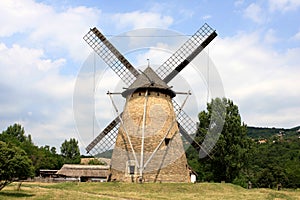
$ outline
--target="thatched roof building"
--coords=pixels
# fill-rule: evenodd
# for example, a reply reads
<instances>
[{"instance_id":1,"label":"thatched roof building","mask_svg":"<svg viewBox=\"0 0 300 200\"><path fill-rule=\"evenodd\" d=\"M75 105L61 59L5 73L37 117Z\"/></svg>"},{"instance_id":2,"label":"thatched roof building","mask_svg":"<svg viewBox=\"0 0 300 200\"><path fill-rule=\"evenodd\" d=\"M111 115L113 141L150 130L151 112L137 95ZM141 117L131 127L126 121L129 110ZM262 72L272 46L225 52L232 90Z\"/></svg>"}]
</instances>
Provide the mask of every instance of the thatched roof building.
<instances>
[{"instance_id":1,"label":"thatched roof building","mask_svg":"<svg viewBox=\"0 0 300 200\"><path fill-rule=\"evenodd\" d=\"M44 178L49 177L56 177L57 175L58 170L55 170L43 169L38 170L40 171L40 175L39 176Z\"/></svg>"},{"instance_id":2,"label":"thatched roof building","mask_svg":"<svg viewBox=\"0 0 300 200\"><path fill-rule=\"evenodd\" d=\"M94 178L95 179L106 179L109 177L110 171L109 166L103 165L82 165L68 164L64 164L62 168L57 172L58 175L66 177L80 178L82 182L83 181L89 181Z\"/></svg>"}]
</instances>

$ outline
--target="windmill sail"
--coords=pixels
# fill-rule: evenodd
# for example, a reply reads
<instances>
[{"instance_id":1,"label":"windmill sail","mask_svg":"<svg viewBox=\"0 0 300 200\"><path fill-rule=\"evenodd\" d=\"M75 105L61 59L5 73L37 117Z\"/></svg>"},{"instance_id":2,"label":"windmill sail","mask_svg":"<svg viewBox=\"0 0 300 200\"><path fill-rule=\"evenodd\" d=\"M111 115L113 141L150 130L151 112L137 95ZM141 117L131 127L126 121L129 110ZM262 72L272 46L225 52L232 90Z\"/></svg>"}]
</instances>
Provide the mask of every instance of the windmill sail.
<instances>
[{"instance_id":1,"label":"windmill sail","mask_svg":"<svg viewBox=\"0 0 300 200\"><path fill-rule=\"evenodd\" d=\"M195 150L199 152L199 156L202 156L199 158L204 158L207 154L211 159L213 154L214 156L214 154L216 150L214 147L215 145L214 146L216 140L212 140L212 137L208 137L207 139L202 139L202 140L198 142L192 137L191 136L179 122L178 125L180 132L185 140L190 143L190 144ZM206 136L202 136L201 139L202 137L204 138ZM198 143L201 142L201 145Z\"/></svg>"},{"instance_id":2,"label":"windmill sail","mask_svg":"<svg viewBox=\"0 0 300 200\"><path fill-rule=\"evenodd\" d=\"M172 101L177 118L178 123L181 124L181 125L187 133L191 134L195 134L197 129L197 124L182 110L180 110L180 106L173 98Z\"/></svg>"},{"instance_id":3,"label":"windmill sail","mask_svg":"<svg viewBox=\"0 0 300 200\"><path fill-rule=\"evenodd\" d=\"M208 132L204 135L198 135L199 133L196 132L198 128L196 123L182 110L179 112L180 107L178 103L173 99L172 100L172 101L176 115L177 115L177 121L180 132L185 140L191 144L197 151L200 151L202 157L201 158L205 157L207 154L210 158L215 152L215 148L214 150L215 142L217 141L216 137L218 137L218 134L210 133ZM199 138L201 138L201 140L197 142L194 138L193 136L196 136L196 133Z\"/></svg>"},{"instance_id":4,"label":"windmill sail","mask_svg":"<svg viewBox=\"0 0 300 200\"><path fill-rule=\"evenodd\" d=\"M178 123L178 125L180 132L186 141L187 141L198 151L200 151L201 147L202 148L200 144L195 141L186 130L182 127L180 123Z\"/></svg>"},{"instance_id":5,"label":"windmill sail","mask_svg":"<svg viewBox=\"0 0 300 200\"><path fill-rule=\"evenodd\" d=\"M167 84L183 69L218 35L209 25L205 24L188 40L166 61L156 70L157 78L164 84L158 84L160 81L154 81L150 74L144 75L147 73L140 74L129 62L107 39L97 28L92 28L84 37L84 39L102 59L123 81L129 88L121 94L126 98L127 108L128 116L135 116L134 119L141 117L140 112L135 112L138 108L145 109L144 114L147 109L142 102L138 107L137 103L145 101L141 94L145 90L150 91L149 95L153 105L159 104L157 102L168 102L163 106L159 105L159 109L154 112L150 112L156 106L149 107L148 115L152 117L152 113L158 120L155 121L165 122L161 119L164 113L169 113L170 116L176 115L176 119L178 123L177 130L173 132L177 134L179 128L183 137L197 150L201 153L210 153L213 148L214 143L210 142L210 138L202 140L203 143L200 145L193 139L192 134L196 135L197 125L180 107L178 103L173 98L174 96ZM124 143L126 149L127 142L136 144L131 151L135 154L136 149L141 152L141 159L144 155L144 148L139 149L140 138L136 137L129 138L129 136L137 132L132 130L129 135L126 130L132 129L132 127L126 128L120 128L120 118L121 114L110 123L86 148L87 152L97 156L99 154L114 148L114 155L115 167L120 165L120 159L117 157L122 155L118 151L123 148L115 148ZM132 165L133 159L127 161L129 162L125 163L125 159L121 160L123 164L119 170L120 171L124 170L126 165ZM138 87L134 87L137 80L141 79L141 77L145 79L146 84ZM157 129L163 136L167 130L162 129L159 125ZM164 112L163 108L170 108L169 104L173 106L172 112L168 110ZM166 147L169 145L169 138L163 140ZM146 144L148 151L152 150L153 145ZM186 162L186 158L180 154L182 163ZM149 126L149 130L154 128L160 123L155 123L153 127ZM127 117L127 124L130 124L132 119ZM162 149L175 152L176 148L172 150L162 148ZM154 139L147 137L143 141L150 138L153 144ZM158 86L158 85L165 85L164 89ZM126 132L127 138L122 138ZM136 166L139 165L135 157ZM142 178L142 169L139 174ZM140 165L143 166L142 158ZM181 142L180 136L178 136ZM168 163L164 161L163 163Z\"/></svg>"},{"instance_id":6,"label":"windmill sail","mask_svg":"<svg viewBox=\"0 0 300 200\"><path fill-rule=\"evenodd\" d=\"M156 70L157 74L167 83L171 81L181 70L185 67L204 49L217 35L217 34L209 25L205 23L197 32L178 49L175 53Z\"/></svg>"},{"instance_id":7,"label":"windmill sail","mask_svg":"<svg viewBox=\"0 0 300 200\"><path fill-rule=\"evenodd\" d=\"M120 121L118 116L96 137L86 148L87 153L89 153L93 155L96 155L104 152L113 148L115 143L118 132Z\"/></svg>"},{"instance_id":8,"label":"windmill sail","mask_svg":"<svg viewBox=\"0 0 300 200\"><path fill-rule=\"evenodd\" d=\"M139 74L139 73L129 62L108 40L107 39L95 26L94 28L90 29L90 30L83 38L94 50L103 60L124 82L127 86L131 85L135 79Z\"/></svg>"}]
</instances>

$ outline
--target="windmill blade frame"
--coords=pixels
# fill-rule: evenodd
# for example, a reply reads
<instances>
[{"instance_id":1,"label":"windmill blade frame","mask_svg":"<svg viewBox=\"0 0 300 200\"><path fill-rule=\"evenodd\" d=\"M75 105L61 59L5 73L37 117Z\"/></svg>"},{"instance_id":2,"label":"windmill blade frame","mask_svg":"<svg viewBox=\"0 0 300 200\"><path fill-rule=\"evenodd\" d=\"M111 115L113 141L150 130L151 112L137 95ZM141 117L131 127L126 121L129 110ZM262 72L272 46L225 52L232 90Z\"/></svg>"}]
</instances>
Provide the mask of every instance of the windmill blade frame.
<instances>
[{"instance_id":1,"label":"windmill blade frame","mask_svg":"<svg viewBox=\"0 0 300 200\"><path fill-rule=\"evenodd\" d=\"M197 130L197 124L190 118L188 114L187 114L182 110L180 110L180 106L173 98L172 101L174 107L174 111L175 111L178 123L187 131L187 133L191 134L195 134Z\"/></svg>"},{"instance_id":2,"label":"windmill blade frame","mask_svg":"<svg viewBox=\"0 0 300 200\"><path fill-rule=\"evenodd\" d=\"M127 59L116 49L100 31L95 27L91 29L90 30L83 38L87 43L102 59L123 81L127 86L131 85L137 76L139 76L139 73Z\"/></svg>"},{"instance_id":3,"label":"windmill blade frame","mask_svg":"<svg viewBox=\"0 0 300 200\"><path fill-rule=\"evenodd\" d=\"M182 110L179 112L180 107L178 103L173 99L172 101L176 115L177 115L177 121L180 132L184 138L186 140L198 151L201 158L203 158L207 155L211 158L215 153L216 149L214 148L215 144L219 137L221 131L216 129L218 127L214 128L213 127L213 126L210 127L206 134L197 135L197 131L198 127L196 123ZM200 137L201 139L198 143L192 135ZM218 116L219 119L223 116ZM216 118L212 119L216 121Z\"/></svg>"},{"instance_id":4,"label":"windmill blade frame","mask_svg":"<svg viewBox=\"0 0 300 200\"><path fill-rule=\"evenodd\" d=\"M183 69L206 47L217 35L216 31L209 26L209 25L205 23L197 32L180 47L177 51L158 68L157 67L156 73L167 83L169 82ZM171 66L176 66L174 67Z\"/></svg>"},{"instance_id":5,"label":"windmill blade frame","mask_svg":"<svg viewBox=\"0 0 300 200\"><path fill-rule=\"evenodd\" d=\"M187 141L198 151L200 151L201 147L202 148L200 144L193 139L187 131L183 128L179 122L178 123L177 121L180 132L186 141Z\"/></svg>"},{"instance_id":6,"label":"windmill blade frame","mask_svg":"<svg viewBox=\"0 0 300 200\"><path fill-rule=\"evenodd\" d=\"M86 148L87 153L92 153L90 154L95 155L106 151L111 149L114 145L117 136L120 123L119 116L117 116L98 136L93 139L93 140Z\"/></svg>"},{"instance_id":7,"label":"windmill blade frame","mask_svg":"<svg viewBox=\"0 0 300 200\"><path fill-rule=\"evenodd\" d=\"M201 142L201 144L194 139L196 138L191 137L191 136L183 127L179 122L178 125L181 134L186 141L199 153L199 157L202 158L204 158L206 155L210 157L211 158L213 158L214 153L215 155L216 150L214 147L214 145L215 143L212 144L212 143L207 140L209 139L203 139Z\"/></svg>"},{"instance_id":8,"label":"windmill blade frame","mask_svg":"<svg viewBox=\"0 0 300 200\"><path fill-rule=\"evenodd\" d=\"M166 84L167 84L197 56L217 35L216 31L211 28L210 26L205 23L193 36L189 39L166 61L155 71ZM140 74L129 62L108 40L95 26L83 37L84 39L100 57L121 79L128 86L132 85L132 84ZM204 141L205 144L199 145L194 139L192 134L196 135L197 125L182 109L179 113L180 107L176 101L173 98L172 101L178 124L183 137L195 148L203 153L213 149L213 145L210 145L210 140ZM99 154L113 148L116 141L120 124L120 119L121 115L116 118L86 147L87 153L92 151L94 155Z\"/></svg>"}]
</instances>

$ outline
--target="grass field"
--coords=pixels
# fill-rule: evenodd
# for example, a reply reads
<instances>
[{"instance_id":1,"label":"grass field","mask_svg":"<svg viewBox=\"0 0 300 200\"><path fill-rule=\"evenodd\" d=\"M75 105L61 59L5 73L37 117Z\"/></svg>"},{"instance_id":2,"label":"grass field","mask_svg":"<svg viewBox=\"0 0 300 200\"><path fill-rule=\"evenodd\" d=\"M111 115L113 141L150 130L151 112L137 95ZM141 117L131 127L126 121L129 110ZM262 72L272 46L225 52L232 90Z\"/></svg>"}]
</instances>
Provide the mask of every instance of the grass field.
<instances>
[{"instance_id":1,"label":"grass field","mask_svg":"<svg viewBox=\"0 0 300 200\"><path fill-rule=\"evenodd\" d=\"M149 183L143 184L109 183L23 183L20 191L16 191L17 185L15 182L0 191L0 199L32 199L36 200L59 199L139 199L207 199L254 200L283 200L281 199L293 200L300 199L300 190L284 190L279 191L268 189L254 189L248 190L238 186L230 184L212 183L182 184L184 183Z\"/></svg>"}]
</instances>

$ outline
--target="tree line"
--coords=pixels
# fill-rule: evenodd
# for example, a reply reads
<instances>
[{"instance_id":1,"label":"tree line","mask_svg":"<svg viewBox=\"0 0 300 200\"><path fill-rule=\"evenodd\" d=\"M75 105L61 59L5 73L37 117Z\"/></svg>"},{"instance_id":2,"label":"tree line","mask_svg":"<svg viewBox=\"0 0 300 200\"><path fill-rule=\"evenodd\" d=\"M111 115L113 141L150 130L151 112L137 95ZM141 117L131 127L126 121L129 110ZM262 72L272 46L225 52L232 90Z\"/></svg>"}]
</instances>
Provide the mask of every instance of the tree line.
<instances>
[{"instance_id":1,"label":"tree line","mask_svg":"<svg viewBox=\"0 0 300 200\"><path fill-rule=\"evenodd\" d=\"M211 155L204 158L200 159L199 154L193 147L189 147L186 152L187 159L189 164L198 175L198 181L234 183L246 187L250 182L253 187L266 187L273 188L280 184L284 187L289 188L300 188L300 143L299 134L293 129L291 133L281 137L276 136L276 130L283 130L273 128L269 133L267 129L248 128L246 124L242 122L238 107L232 100L216 98L207 104L207 110L199 113L198 117L200 122L194 138L200 145L209 129L211 116L216 114L213 110L213 105L222 105L225 109L225 116L223 129ZM80 154L78 145L78 141L73 138L64 141L61 145L60 149L61 153L58 154L55 147L51 147L47 145L39 147L34 144L30 135L26 135L23 127L18 124L13 124L0 134L0 190L13 181L35 176L39 174L39 169L60 169L62 165L67 163L72 164L80 163ZM256 141L263 136L266 136L266 143L260 144Z\"/></svg>"},{"instance_id":2,"label":"tree line","mask_svg":"<svg viewBox=\"0 0 300 200\"><path fill-rule=\"evenodd\" d=\"M33 143L31 135L26 135L23 127L19 124L15 124L10 126L4 131L0 135L0 190L13 181L25 179L29 177L33 177L39 175L39 169L60 169L63 164L76 164L80 163L80 153L77 139L72 138L64 141L61 145L60 149L61 153L58 154L55 147L51 147L47 145L39 147Z\"/></svg>"},{"instance_id":3,"label":"tree line","mask_svg":"<svg viewBox=\"0 0 300 200\"><path fill-rule=\"evenodd\" d=\"M274 130L278 130L282 131L282 129L276 129L272 128L269 133L266 129L259 129L259 133L255 132L255 128L248 129L247 125L241 121L238 106L233 103L233 101L225 98L221 99L218 98L207 104L207 111L200 112L198 116L200 121L195 139L200 145L203 141L204 137L207 133L209 126L209 121L212 114L212 104L222 104L226 109L226 114L224 126L221 134L214 148L214 152L211 156L200 159L198 153L192 147L188 148L186 153L189 165L197 172L199 181L218 182L223 181L240 185L246 188L250 182L252 187L275 188L279 184L287 188L300 188L300 140L295 131L287 136L278 136ZM263 131L267 142L262 144L257 142Z\"/></svg>"}]
</instances>

